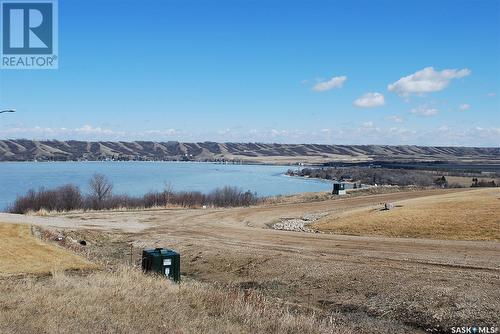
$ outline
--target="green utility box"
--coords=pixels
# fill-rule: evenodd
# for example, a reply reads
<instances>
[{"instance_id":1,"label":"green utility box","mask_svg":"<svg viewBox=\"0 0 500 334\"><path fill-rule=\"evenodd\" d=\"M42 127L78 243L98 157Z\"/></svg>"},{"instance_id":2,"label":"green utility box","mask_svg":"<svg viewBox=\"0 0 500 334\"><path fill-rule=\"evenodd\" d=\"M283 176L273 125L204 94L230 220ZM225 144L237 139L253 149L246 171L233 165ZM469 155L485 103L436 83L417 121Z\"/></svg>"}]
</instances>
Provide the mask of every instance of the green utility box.
<instances>
[{"instance_id":1,"label":"green utility box","mask_svg":"<svg viewBox=\"0 0 500 334\"><path fill-rule=\"evenodd\" d=\"M180 254L172 250L164 248L157 248L153 249L144 249L142 255L142 269L146 272L150 272L159 274L167 277L172 280L176 282L180 282Z\"/></svg>"}]
</instances>

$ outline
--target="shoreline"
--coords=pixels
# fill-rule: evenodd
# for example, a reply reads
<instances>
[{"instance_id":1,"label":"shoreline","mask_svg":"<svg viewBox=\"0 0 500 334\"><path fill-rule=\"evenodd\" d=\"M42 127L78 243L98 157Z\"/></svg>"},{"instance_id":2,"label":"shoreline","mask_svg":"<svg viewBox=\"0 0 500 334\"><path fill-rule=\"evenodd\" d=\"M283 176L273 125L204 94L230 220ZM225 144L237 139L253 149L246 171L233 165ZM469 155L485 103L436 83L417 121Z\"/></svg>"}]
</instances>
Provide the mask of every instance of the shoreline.
<instances>
[{"instance_id":1,"label":"shoreline","mask_svg":"<svg viewBox=\"0 0 500 334\"><path fill-rule=\"evenodd\" d=\"M240 163L234 162L203 161L190 161L168 160L81 160L51 161L46 160L40 161L22 160L17 161L0 161L0 164L17 164L40 163L44 164L51 163L61 164L68 163L162 163L185 164L202 164L225 165L259 166L287 167L309 167L320 168L324 166L320 164L314 164L302 165L292 164L270 163L259 162L245 161Z\"/></svg>"},{"instance_id":2,"label":"shoreline","mask_svg":"<svg viewBox=\"0 0 500 334\"><path fill-rule=\"evenodd\" d=\"M147 162L136 161L124 163L113 161L95 162L91 161L79 162L60 162L51 164L39 164L31 162L13 162L0 164L0 181L4 186L6 191L0 198L0 209L4 210L15 201L18 196L24 196L31 189L38 190L42 188L50 190L68 184L74 184L84 191L88 191L88 180L96 173L101 173L109 177L114 186L114 193L135 197L164 190L165 184L172 184L175 191L196 191L204 194L208 194L216 189L228 186L250 191L260 197L284 196L307 192L330 191L330 184L322 180L305 180L297 178L285 178L289 166L277 165L223 164L207 162Z\"/></svg>"}]
</instances>

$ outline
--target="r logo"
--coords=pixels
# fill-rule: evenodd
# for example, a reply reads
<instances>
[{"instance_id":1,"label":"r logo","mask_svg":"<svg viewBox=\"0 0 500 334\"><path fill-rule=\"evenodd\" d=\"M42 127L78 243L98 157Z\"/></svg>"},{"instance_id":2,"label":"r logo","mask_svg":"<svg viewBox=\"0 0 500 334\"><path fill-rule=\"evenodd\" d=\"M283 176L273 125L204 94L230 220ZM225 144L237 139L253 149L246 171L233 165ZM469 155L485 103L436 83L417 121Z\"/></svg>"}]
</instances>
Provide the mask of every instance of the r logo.
<instances>
[{"instance_id":1,"label":"r logo","mask_svg":"<svg viewBox=\"0 0 500 334\"><path fill-rule=\"evenodd\" d=\"M2 2L3 54L26 55L44 55L53 53L53 3L49 2L35 2L31 3L23 2Z\"/></svg>"},{"instance_id":2,"label":"r logo","mask_svg":"<svg viewBox=\"0 0 500 334\"><path fill-rule=\"evenodd\" d=\"M0 0L0 27L2 31L0 34L1 58L0 69L57 69L59 64L58 49L58 4L57 0Z\"/></svg>"}]
</instances>

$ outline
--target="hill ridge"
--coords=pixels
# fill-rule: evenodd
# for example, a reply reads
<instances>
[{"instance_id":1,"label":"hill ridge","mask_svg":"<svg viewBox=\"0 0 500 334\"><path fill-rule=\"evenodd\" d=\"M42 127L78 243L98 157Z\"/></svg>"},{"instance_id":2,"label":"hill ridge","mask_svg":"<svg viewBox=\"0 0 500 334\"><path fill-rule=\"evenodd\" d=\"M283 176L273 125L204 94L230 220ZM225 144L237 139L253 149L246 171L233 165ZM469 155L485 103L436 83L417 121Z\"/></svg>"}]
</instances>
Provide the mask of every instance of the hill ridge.
<instances>
[{"instance_id":1,"label":"hill ridge","mask_svg":"<svg viewBox=\"0 0 500 334\"><path fill-rule=\"evenodd\" d=\"M500 147L470 147L395 145L338 145L316 144L299 144L212 142L208 141L204 142L191 143L172 141L107 141L47 140L7 139L0 141L0 161L65 161L88 160L92 161L103 160L169 160L192 161L235 161L261 163L302 163L309 164L333 161L454 161L469 162L500 162Z\"/></svg>"}]
</instances>

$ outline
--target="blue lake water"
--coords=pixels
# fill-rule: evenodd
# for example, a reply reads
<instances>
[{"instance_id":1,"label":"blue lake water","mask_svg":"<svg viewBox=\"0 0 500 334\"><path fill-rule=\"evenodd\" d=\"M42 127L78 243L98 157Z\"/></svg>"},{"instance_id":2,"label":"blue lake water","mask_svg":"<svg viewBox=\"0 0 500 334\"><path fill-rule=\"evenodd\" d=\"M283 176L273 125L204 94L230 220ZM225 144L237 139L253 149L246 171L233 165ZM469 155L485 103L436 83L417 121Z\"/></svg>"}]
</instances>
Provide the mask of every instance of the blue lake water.
<instances>
[{"instance_id":1,"label":"blue lake water","mask_svg":"<svg viewBox=\"0 0 500 334\"><path fill-rule=\"evenodd\" d=\"M331 189L331 183L326 181L305 179L290 177L283 174L291 167L285 166L247 165L232 165L205 163L157 162L46 162L42 163L30 162L6 162L0 164L0 210L2 210L15 199L17 195L22 195L30 189L36 189L40 187L50 188L70 183L80 186L83 192L88 192L88 181L94 173L101 173L105 175L114 183L114 193L125 193L131 195L141 195L152 190L163 190L165 183L170 183L175 191L183 190L208 192L218 187L227 186L234 186L257 193L259 196L284 195L304 192L327 191Z\"/></svg>"}]
</instances>

